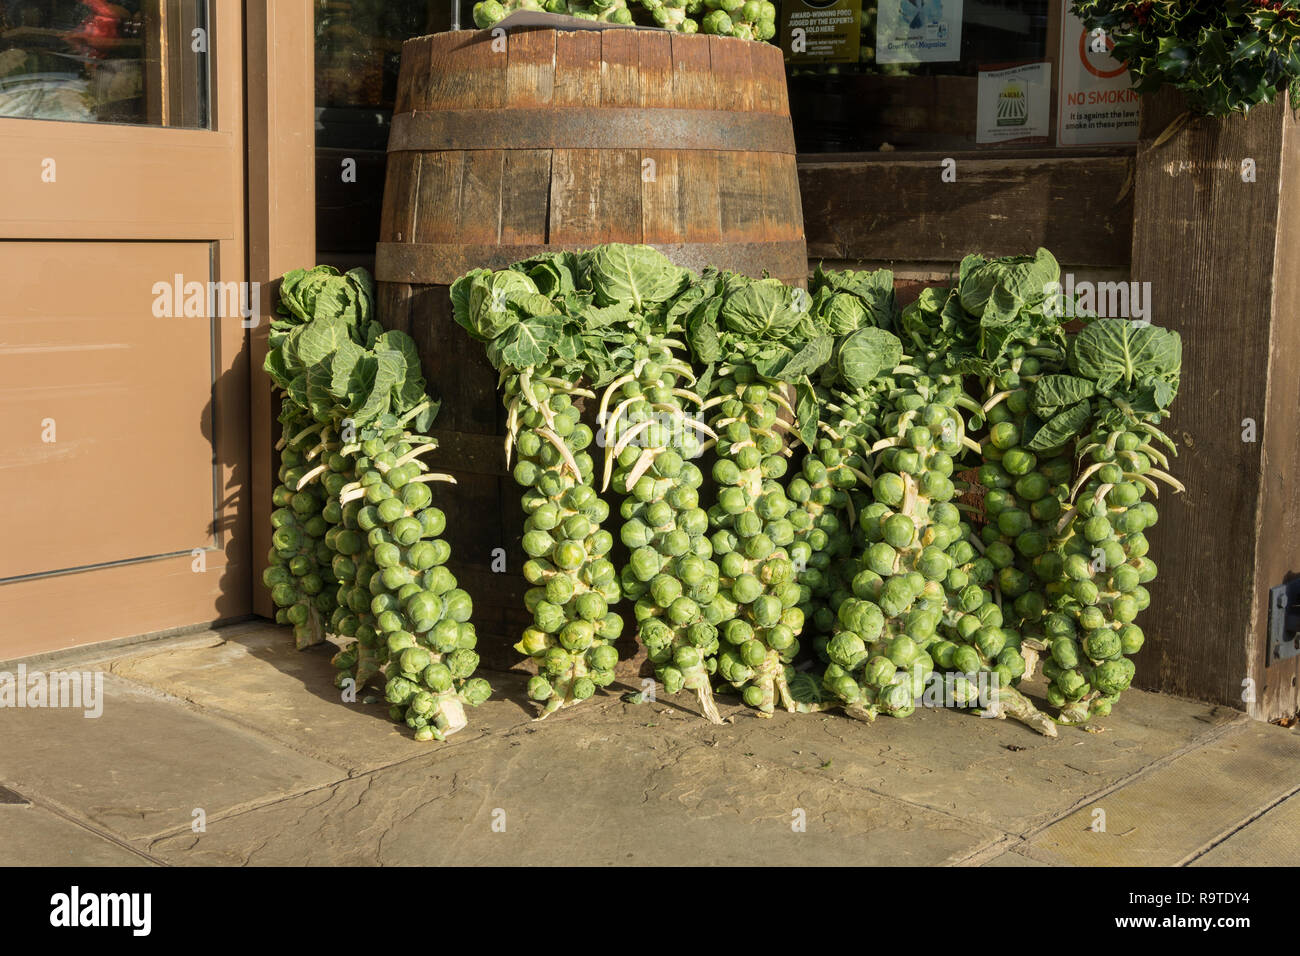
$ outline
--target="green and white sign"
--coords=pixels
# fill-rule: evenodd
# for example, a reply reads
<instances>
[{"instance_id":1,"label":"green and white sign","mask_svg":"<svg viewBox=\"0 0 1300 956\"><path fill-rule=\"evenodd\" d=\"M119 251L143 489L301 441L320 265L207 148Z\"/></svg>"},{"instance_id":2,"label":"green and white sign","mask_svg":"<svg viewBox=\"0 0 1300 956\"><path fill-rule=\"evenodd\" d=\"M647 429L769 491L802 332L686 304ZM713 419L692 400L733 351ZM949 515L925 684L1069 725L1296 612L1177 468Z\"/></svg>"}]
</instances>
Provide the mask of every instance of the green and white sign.
<instances>
[{"instance_id":1,"label":"green and white sign","mask_svg":"<svg viewBox=\"0 0 1300 956\"><path fill-rule=\"evenodd\" d=\"M1005 69L978 72L976 143L989 143L1046 138L1050 131L1050 115L1051 65L1045 61Z\"/></svg>"}]
</instances>

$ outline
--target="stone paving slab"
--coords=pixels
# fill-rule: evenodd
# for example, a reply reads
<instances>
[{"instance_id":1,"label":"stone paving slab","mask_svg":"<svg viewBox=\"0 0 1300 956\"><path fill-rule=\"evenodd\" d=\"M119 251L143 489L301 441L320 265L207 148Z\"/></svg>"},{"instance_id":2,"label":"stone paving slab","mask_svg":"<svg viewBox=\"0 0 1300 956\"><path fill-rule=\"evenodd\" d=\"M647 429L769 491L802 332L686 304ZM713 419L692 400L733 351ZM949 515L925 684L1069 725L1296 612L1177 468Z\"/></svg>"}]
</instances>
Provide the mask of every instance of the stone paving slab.
<instances>
[{"instance_id":1,"label":"stone paving slab","mask_svg":"<svg viewBox=\"0 0 1300 956\"><path fill-rule=\"evenodd\" d=\"M806 860L828 865L931 865L955 862L1003 836L991 828L840 785L824 774L778 766L720 745L686 742L608 709L574 714L562 723L552 719L480 741L475 747L431 754L271 806L211 821L205 834L185 833L153 842L151 852L173 864L333 865L550 864L795 864Z\"/></svg>"},{"instance_id":2,"label":"stone paving slab","mask_svg":"<svg viewBox=\"0 0 1300 956\"><path fill-rule=\"evenodd\" d=\"M694 713L693 696L664 697L654 708L655 719L683 738L713 741L730 750L752 753L764 760L795 769L819 769L833 781L914 803L1010 833L1023 834L1060 816L1088 797L1113 786L1149 764L1223 732L1224 726L1249 719L1225 708L1135 691L1125 694L1122 706L1103 722L1105 731L1096 735L1076 728L1059 728L1059 738L1047 738L1016 722L981 718L954 710L921 708L905 719L881 717L869 725L833 711L827 714L777 714L766 720L744 706L723 706L722 713L736 722L726 727L705 726ZM622 705L629 719L650 705Z\"/></svg>"},{"instance_id":3,"label":"stone paving slab","mask_svg":"<svg viewBox=\"0 0 1300 956\"><path fill-rule=\"evenodd\" d=\"M344 775L338 769L296 753L266 737L196 713L178 701L105 674L103 714L97 718L85 718L81 709L6 709L1 716L4 744L0 751L0 781L35 802L57 806L124 837L136 839L190 825L194 808L202 808L208 815L333 782Z\"/></svg>"},{"instance_id":4,"label":"stone paving slab","mask_svg":"<svg viewBox=\"0 0 1300 956\"><path fill-rule=\"evenodd\" d=\"M1257 724L1231 710L1130 690L1099 736L1064 727L1055 741L1017 724L932 709L867 725L837 714L758 716L723 697L724 727L702 722L688 693L639 706L622 702L622 686L536 724L524 692L525 674L486 673L498 694L471 714L471 727L444 743L418 744L386 718L384 706L346 705L333 685L328 648L294 651L287 628L255 624L118 651L111 658L104 717L86 721L79 711L19 710L1 712L0 782L35 800L53 848L71 844L91 860L125 849L43 808L53 807L121 837L165 862L180 864L703 864L780 863L1019 866L1207 861L1293 863L1300 770L1300 732ZM1094 805L1107 810L1107 833L1088 830ZM190 831L190 810L207 811L207 833ZM5 805L3 815L33 809Z\"/></svg>"},{"instance_id":5,"label":"stone paving slab","mask_svg":"<svg viewBox=\"0 0 1300 956\"><path fill-rule=\"evenodd\" d=\"M219 646L189 646L136 655L112 663L113 673L196 704L202 709L254 728L293 750L356 774L425 753L431 745L415 742L409 729L388 719L387 703L343 703L341 691L333 686L335 671L329 661L335 647L327 644L301 651L294 648L290 629L267 625L244 630ZM493 699L469 712L470 726L446 740L445 747L464 746L484 736L529 722L534 712L524 693L527 674L487 674L495 689Z\"/></svg>"},{"instance_id":6,"label":"stone paving slab","mask_svg":"<svg viewBox=\"0 0 1300 956\"><path fill-rule=\"evenodd\" d=\"M150 861L118 844L41 807L30 805L8 805L0 805L0 832L5 835L0 841L0 867L30 866L148 866Z\"/></svg>"},{"instance_id":7,"label":"stone paving slab","mask_svg":"<svg viewBox=\"0 0 1300 956\"><path fill-rule=\"evenodd\" d=\"M1235 867L1264 865L1278 863L1293 865L1300 864L1300 795L1290 797L1191 862L1192 867L1212 866Z\"/></svg>"},{"instance_id":8,"label":"stone paving slab","mask_svg":"<svg viewBox=\"0 0 1300 956\"><path fill-rule=\"evenodd\" d=\"M1028 847L1037 857L1069 865L1117 865L1170 866L1191 860L1204 848L1229 835L1261 811L1300 789L1300 739L1282 728L1247 721L1230 729L1221 737L1165 765L1156 767L1122 788L1097 799L1030 838ZM1258 862L1282 863L1296 860L1270 850ZM1096 808L1105 812L1105 832L1093 832Z\"/></svg>"}]
</instances>

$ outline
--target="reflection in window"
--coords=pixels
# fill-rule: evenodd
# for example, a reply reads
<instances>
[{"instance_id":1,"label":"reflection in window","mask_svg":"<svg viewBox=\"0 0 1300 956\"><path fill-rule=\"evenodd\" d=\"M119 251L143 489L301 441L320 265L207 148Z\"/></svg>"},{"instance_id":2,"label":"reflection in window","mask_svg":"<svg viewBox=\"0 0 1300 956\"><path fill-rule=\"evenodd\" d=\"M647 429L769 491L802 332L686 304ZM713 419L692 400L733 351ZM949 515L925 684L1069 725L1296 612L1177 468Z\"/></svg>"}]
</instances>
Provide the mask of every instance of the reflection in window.
<instances>
[{"instance_id":1,"label":"reflection in window","mask_svg":"<svg viewBox=\"0 0 1300 956\"><path fill-rule=\"evenodd\" d=\"M208 21L206 0L80 0L0 0L0 117L196 128L206 128L209 122L208 75Z\"/></svg>"},{"instance_id":2,"label":"reflection in window","mask_svg":"<svg viewBox=\"0 0 1300 956\"><path fill-rule=\"evenodd\" d=\"M317 260L346 268L358 265L371 267L379 232L388 138L403 44L409 38L447 30L451 21L449 0L315 0L316 195Z\"/></svg>"},{"instance_id":3,"label":"reflection in window","mask_svg":"<svg viewBox=\"0 0 1300 956\"><path fill-rule=\"evenodd\" d=\"M1049 21L1063 0L840 0L840 4L858 10L859 38L855 62L817 62L816 57L787 57L791 107L798 149L803 152L875 151L882 148L919 149L969 148L976 145L976 78L980 72L1016 64L1051 59ZM941 51L915 57L882 50L880 41L908 35L939 47ZM778 0L802 8L821 6L824 0Z\"/></svg>"}]
</instances>

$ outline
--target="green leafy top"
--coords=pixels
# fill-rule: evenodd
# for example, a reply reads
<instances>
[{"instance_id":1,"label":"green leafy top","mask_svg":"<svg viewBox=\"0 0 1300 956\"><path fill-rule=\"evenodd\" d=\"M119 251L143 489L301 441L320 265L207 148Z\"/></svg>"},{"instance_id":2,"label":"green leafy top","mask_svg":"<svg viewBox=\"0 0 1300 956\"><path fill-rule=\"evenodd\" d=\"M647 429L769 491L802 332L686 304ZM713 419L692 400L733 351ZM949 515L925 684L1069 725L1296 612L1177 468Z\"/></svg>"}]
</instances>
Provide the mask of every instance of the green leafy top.
<instances>
[{"instance_id":1,"label":"green leafy top","mask_svg":"<svg viewBox=\"0 0 1300 956\"><path fill-rule=\"evenodd\" d=\"M909 352L941 361L951 374L978 376L1004 389L1019 385L1019 366L1030 353L1050 370L1064 362L1065 335L1052 293L1059 288L1060 267L1048 251L1040 248L1035 255L989 259L973 254L962 259L954 288L927 288L901 314L900 327Z\"/></svg>"},{"instance_id":2,"label":"green leafy top","mask_svg":"<svg viewBox=\"0 0 1300 956\"><path fill-rule=\"evenodd\" d=\"M1022 313L1042 304L1054 284L1059 283L1060 267L1052 254L1040 247L1034 256L1025 256L988 259L975 255L965 257L960 265L958 290L962 307L971 315L979 319L982 328L993 328L1014 324Z\"/></svg>"},{"instance_id":3,"label":"green leafy top","mask_svg":"<svg viewBox=\"0 0 1300 956\"><path fill-rule=\"evenodd\" d=\"M823 318L835 335L846 335L860 327L868 325L892 331L898 330L899 311L894 288L894 276L891 270L883 269L872 271L827 271L819 264L814 273L811 289L813 296L813 310Z\"/></svg>"},{"instance_id":4,"label":"green leafy top","mask_svg":"<svg viewBox=\"0 0 1300 956\"><path fill-rule=\"evenodd\" d=\"M705 365L723 363L752 365L761 376L791 382L815 372L831 359L834 338L812 310L812 297L804 290L788 286L775 279L753 279L737 274L709 270L682 293L682 298L668 308L671 315L684 306L687 341L697 361Z\"/></svg>"},{"instance_id":5,"label":"green leafy top","mask_svg":"<svg viewBox=\"0 0 1300 956\"><path fill-rule=\"evenodd\" d=\"M1144 414L1161 416L1177 394L1181 371L1181 338L1177 332L1121 319L1097 319L1071 340L1068 354L1069 366L1076 375L1095 382L1097 391L1110 397L1117 397Z\"/></svg>"},{"instance_id":6,"label":"green leafy top","mask_svg":"<svg viewBox=\"0 0 1300 956\"><path fill-rule=\"evenodd\" d=\"M1102 28L1113 45L1110 52L1118 62L1127 64L1135 90L1148 94L1167 84L1185 92L1191 109L1214 117L1249 111L1252 106L1273 101L1289 91L1293 105L1300 104L1300 0L1094 0L1073 0L1073 10L1090 29Z\"/></svg>"},{"instance_id":7,"label":"green leafy top","mask_svg":"<svg viewBox=\"0 0 1300 956\"><path fill-rule=\"evenodd\" d=\"M901 340L891 332L878 328L866 327L847 336L838 350L837 359L838 379L851 388L863 389L880 376L891 372L903 362L903 349Z\"/></svg>"},{"instance_id":8,"label":"green leafy top","mask_svg":"<svg viewBox=\"0 0 1300 956\"><path fill-rule=\"evenodd\" d=\"M910 350L922 353L932 351L942 354L973 351L976 346L977 323L973 323L962 307L956 289L928 287L921 290L917 299L902 310L899 322L900 333Z\"/></svg>"},{"instance_id":9,"label":"green leafy top","mask_svg":"<svg viewBox=\"0 0 1300 956\"><path fill-rule=\"evenodd\" d=\"M612 243L595 248L588 255L586 269L597 306L621 305L632 311L642 312L654 305L668 301L682 290L691 277L688 271L672 264L662 253L647 245L631 245Z\"/></svg>"},{"instance_id":10,"label":"green leafy top","mask_svg":"<svg viewBox=\"0 0 1300 956\"><path fill-rule=\"evenodd\" d=\"M319 266L311 270L295 270L282 277L279 316L272 323L264 369L297 405L307 409L319 421L351 419L362 437L368 437L370 430L391 427L402 417L419 408L413 423L417 431L426 430L440 406L428 398L415 343L401 331L385 331L373 317L373 283L367 271L357 268L343 275L331 266Z\"/></svg>"},{"instance_id":11,"label":"green leafy top","mask_svg":"<svg viewBox=\"0 0 1300 956\"><path fill-rule=\"evenodd\" d=\"M295 269L282 276L279 294L278 312L290 321L307 322L315 318L353 316L358 323L368 322L373 317L374 287L372 278L366 270L358 268L344 274L332 266L320 265L309 270Z\"/></svg>"},{"instance_id":12,"label":"green leafy top","mask_svg":"<svg viewBox=\"0 0 1300 956\"><path fill-rule=\"evenodd\" d=\"M1113 425L1139 420L1159 424L1177 393L1181 367L1181 342L1178 333L1121 319L1097 319L1070 339L1067 356L1070 374L1046 374L1037 379L1031 387L1031 411L1026 428L1026 448L1039 452L1059 447L1090 424L1099 421Z\"/></svg>"},{"instance_id":13,"label":"green leafy top","mask_svg":"<svg viewBox=\"0 0 1300 956\"><path fill-rule=\"evenodd\" d=\"M533 256L498 271L475 269L455 281L451 288L454 318L471 336L485 343L487 356L496 369L517 371L545 366L574 380L583 379L597 387L615 378L630 357L632 345L650 327L663 330L671 302L694 278L649 245L608 244L580 252L560 251Z\"/></svg>"}]
</instances>

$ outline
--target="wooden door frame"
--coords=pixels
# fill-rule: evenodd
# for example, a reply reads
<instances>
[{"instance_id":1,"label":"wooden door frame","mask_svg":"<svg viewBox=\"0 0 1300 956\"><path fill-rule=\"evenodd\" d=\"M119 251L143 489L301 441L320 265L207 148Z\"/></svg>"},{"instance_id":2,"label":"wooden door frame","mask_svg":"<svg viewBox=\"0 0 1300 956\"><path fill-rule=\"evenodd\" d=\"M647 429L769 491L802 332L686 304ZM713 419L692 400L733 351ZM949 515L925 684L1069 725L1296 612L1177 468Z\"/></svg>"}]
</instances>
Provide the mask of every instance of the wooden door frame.
<instances>
[{"instance_id":1,"label":"wooden door frame","mask_svg":"<svg viewBox=\"0 0 1300 956\"><path fill-rule=\"evenodd\" d=\"M211 278L224 282L246 281L245 140L242 12L238 4L210 3L208 49L211 129L193 129L0 118L0 182L34 184L28 189L13 188L0 211L0 240L110 240L197 241L211 244ZM218 619L239 619L250 612L250 499L243 486L247 483L249 401L247 332L238 316L213 321L214 416L212 437L217 495L214 504L214 545L206 550L203 575L189 574L193 560L189 553L152 559L135 558L86 571L98 576L89 590L140 586L138 569L147 564L150 574L172 583L159 587L135 626L142 634L175 627L174 619L210 591L208 574L222 577L214 613ZM0 618L9 624L0 656L17 657L127 636L89 636L78 626L77 605L60 590L62 574L13 583L0 588ZM39 175L46 158L56 159L57 180L44 184ZM43 617L32 620L25 609L43 599ZM87 590L87 601L99 600Z\"/></svg>"},{"instance_id":2,"label":"wooden door frame","mask_svg":"<svg viewBox=\"0 0 1300 956\"><path fill-rule=\"evenodd\" d=\"M271 493L276 482L273 443L278 437L277 408L269 378L261 371L267 348L267 335L278 292L276 280L288 270L315 265L315 174L314 7L310 0L270 0L245 4L245 98L247 113L247 227L249 279L273 294L261 295L262 318L250 334L249 429L251 472L246 489L251 498L252 528L252 609L261 616L274 617L275 608L260 580L270 546Z\"/></svg>"}]
</instances>

